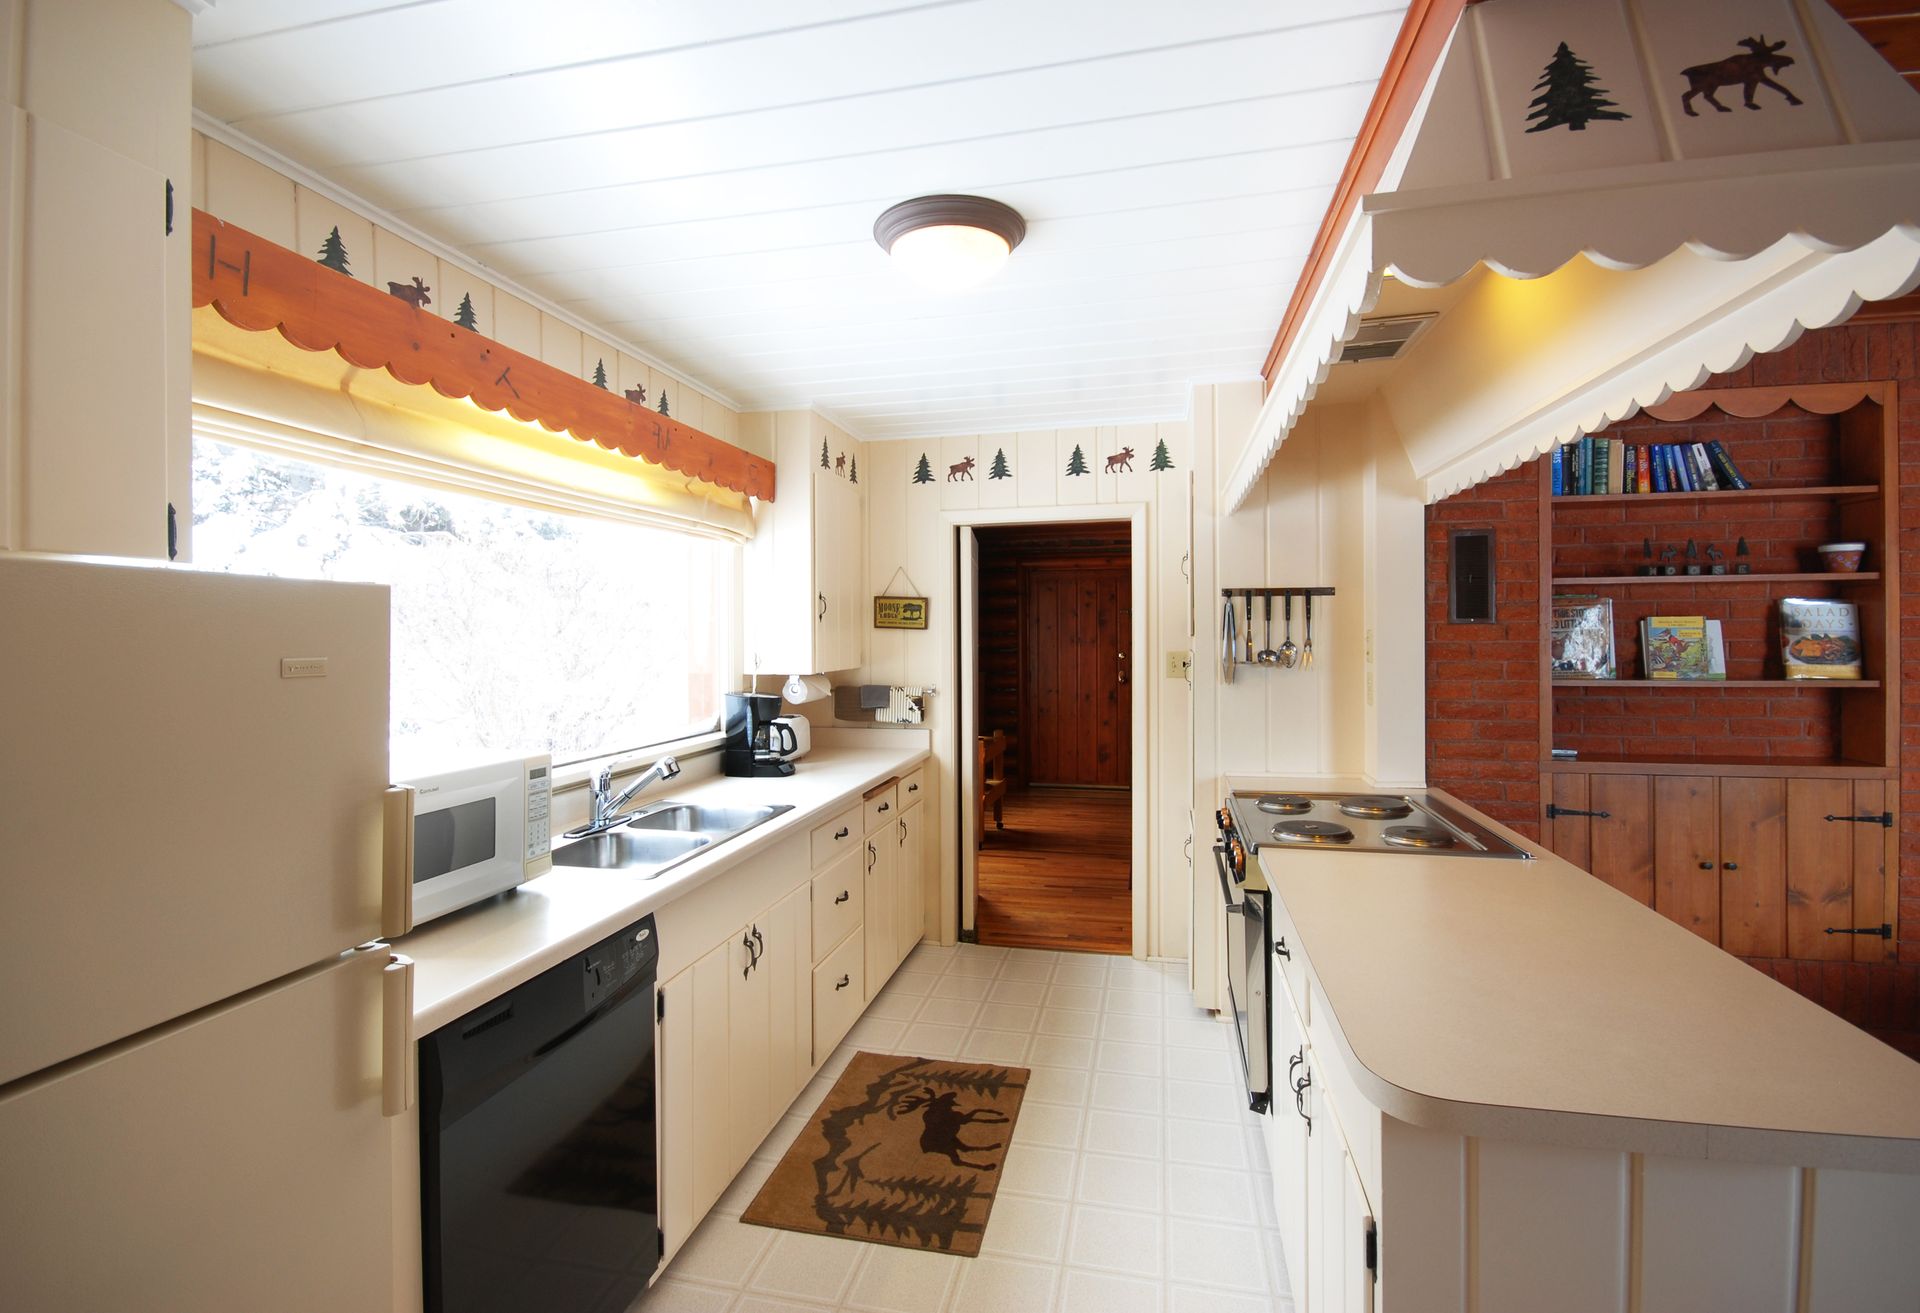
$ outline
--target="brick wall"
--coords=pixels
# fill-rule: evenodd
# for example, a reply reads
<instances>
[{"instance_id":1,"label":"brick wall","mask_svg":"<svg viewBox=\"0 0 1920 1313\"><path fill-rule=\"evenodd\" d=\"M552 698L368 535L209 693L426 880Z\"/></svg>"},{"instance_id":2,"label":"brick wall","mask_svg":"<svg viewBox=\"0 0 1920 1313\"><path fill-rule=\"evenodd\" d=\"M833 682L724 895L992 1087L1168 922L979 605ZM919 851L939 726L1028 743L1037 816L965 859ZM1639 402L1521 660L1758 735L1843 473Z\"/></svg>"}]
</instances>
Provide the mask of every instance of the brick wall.
<instances>
[{"instance_id":1,"label":"brick wall","mask_svg":"<svg viewBox=\"0 0 1920 1313\"><path fill-rule=\"evenodd\" d=\"M1533 838L1539 838L1539 469L1536 461L1429 508L1427 527L1428 780ZM1920 1058L1920 322L1821 329L1704 386L1735 387L1890 378L1902 383L1900 433L1902 747L1898 963L1884 964L1752 960L1751 965ZM1835 693L1707 689L1636 695L1632 689L1555 692L1556 742L1591 755L1680 753L1771 760L1832 756ZM1613 427L1607 435L1642 441L1729 439L1743 472L1754 482L1816 484L1841 481L1832 463L1829 420L1795 411L1751 422L1712 411L1683 427L1638 418ZM1555 574L1624 575L1640 562L1642 539L1685 542L1691 521L1710 507L1624 504L1565 508L1556 515ZM1638 672L1637 620L1655 611L1718 616L1728 623L1730 678L1778 675L1774 620L1753 621L1747 585L1734 592L1608 585L1593 590L1614 598L1621 671ZM1831 508L1822 502L1753 506L1713 533L1747 537L1755 572L1817 569L1800 550L1832 535ZM1447 533L1451 528L1495 528L1498 623L1450 626L1446 618ZM1755 584L1751 596L1793 596L1792 586ZM1660 738L1649 740L1644 726L1656 714L1663 718Z\"/></svg>"}]
</instances>

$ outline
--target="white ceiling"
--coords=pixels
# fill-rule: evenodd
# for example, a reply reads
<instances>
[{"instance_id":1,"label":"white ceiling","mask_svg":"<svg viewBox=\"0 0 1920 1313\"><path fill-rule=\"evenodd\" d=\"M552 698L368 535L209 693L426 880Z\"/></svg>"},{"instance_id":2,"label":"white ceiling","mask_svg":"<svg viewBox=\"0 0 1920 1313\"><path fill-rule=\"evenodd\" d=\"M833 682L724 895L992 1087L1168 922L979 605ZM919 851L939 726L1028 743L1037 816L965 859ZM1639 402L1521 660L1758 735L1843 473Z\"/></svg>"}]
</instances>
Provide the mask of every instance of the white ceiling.
<instances>
[{"instance_id":1,"label":"white ceiling","mask_svg":"<svg viewBox=\"0 0 1920 1313\"><path fill-rule=\"evenodd\" d=\"M197 107L752 409L818 406L872 439L1179 418L1191 383L1257 375L1398 29L1407 0L1355 0L1337 7L1294 0L757 0L554 0L225 0L195 19ZM900 199L943 190L987 194L1022 211L1029 235L999 278L970 294L937 295L898 277L870 235L877 214Z\"/></svg>"}]
</instances>

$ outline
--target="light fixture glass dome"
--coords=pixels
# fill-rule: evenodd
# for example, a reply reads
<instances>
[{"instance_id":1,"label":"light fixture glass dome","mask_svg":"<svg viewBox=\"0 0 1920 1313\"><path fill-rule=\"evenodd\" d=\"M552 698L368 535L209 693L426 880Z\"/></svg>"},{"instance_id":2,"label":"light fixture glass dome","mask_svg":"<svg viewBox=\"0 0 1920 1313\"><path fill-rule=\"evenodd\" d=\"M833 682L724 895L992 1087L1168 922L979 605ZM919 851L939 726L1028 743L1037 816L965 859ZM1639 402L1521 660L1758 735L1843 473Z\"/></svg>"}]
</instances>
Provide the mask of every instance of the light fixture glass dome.
<instances>
[{"instance_id":1,"label":"light fixture glass dome","mask_svg":"<svg viewBox=\"0 0 1920 1313\"><path fill-rule=\"evenodd\" d=\"M1019 214L1006 205L980 197L945 195L917 198L892 207L875 222L874 236L900 269L921 284L939 291L959 291L978 285L998 272L1025 234L1025 223Z\"/></svg>"}]
</instances>

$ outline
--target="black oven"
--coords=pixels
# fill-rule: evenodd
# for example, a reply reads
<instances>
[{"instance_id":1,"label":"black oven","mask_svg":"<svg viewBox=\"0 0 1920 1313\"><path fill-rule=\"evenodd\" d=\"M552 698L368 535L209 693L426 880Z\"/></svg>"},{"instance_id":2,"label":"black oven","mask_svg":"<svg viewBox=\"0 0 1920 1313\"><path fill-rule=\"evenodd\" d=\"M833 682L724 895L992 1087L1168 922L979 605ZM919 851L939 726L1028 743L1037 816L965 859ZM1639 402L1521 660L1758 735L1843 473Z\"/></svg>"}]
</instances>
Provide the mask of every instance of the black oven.
<instances>
[{"instance_id":1,"label":"black oven","mask_svg":"<svg viewBox=\"0 0 1920 1313\"><path fill-rule=\"evenodd\" d=\"M1267 950L1268 936L1267 892L1256 868L1250 881L1246 853L1234 829L1231 813L1224 809L1218 815L1222 835L1214 850L1226 917L1226 958L1229 994L1250 1108L1263 1113L1269 1107L1271 1086L1270 1024L1271 963Z\"/></svg>"}]
</instances>

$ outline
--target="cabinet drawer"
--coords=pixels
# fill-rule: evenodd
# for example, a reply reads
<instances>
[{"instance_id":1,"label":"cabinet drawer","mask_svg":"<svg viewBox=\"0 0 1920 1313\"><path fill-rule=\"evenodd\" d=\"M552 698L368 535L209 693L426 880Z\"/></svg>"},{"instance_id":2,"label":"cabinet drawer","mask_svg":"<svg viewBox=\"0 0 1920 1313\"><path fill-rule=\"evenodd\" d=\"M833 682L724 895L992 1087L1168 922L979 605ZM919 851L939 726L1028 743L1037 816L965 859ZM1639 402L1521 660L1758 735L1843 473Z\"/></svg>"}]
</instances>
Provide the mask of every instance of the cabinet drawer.
<instances>
[{"instance_id":1,"label":"cabinet drawer","mask_svg":"<svg viewBox=\"0 0 1920 1313\"><path fill-rule=\"evenodd\" d=\"M865 812L865 833L871 834L897 820L900 809L897 788L898 781L894 780L866 795L864 804Z\"/></svg>"},{"instance_id":2,"label":"cabinet drawer","mask_svg":"<svg viewBox=\"0 0 1920 1313\"><path fill-rule=\"evenodd\" d=\"M898 807L902 810L926 799L928 795L926 776L926 769L923 765L900 777L897 784Z\"/></svg>"},{"instance_id":3,"label":"cabinet drawer","mask_svg":"<svg viewBox=\"0 0 1920 1313\"><path fill-rule=\"evenodd\" d=\"M813 868L817 870L825 867L843 853L859 850L865 831L861 805L856 805L844 811L829 821L814 828L811 833L811 858Z\"/></svg>"},{"instance_id":4,"label":"cabinet drawer","mask_svg":"<svg viewBox=\"0 0 1920 1313\"><path fill-rule=\"evenodd\" d=\"M1268 929L1276 977L1284 980L1302 1026L1306 1026L1312 1018L1312 1002L1308 983L1309 977L1305 955L1301 950L1299 938L1283 905L1277 897L1269 896L1270 923ZM1283 947L1287 950L1284 956L1279 950Z\"/></svg>"},{"instance_id":5,"label":"cabinet drawer","mask_svg":"<svg viewBox=\"0 0 1920 1313\"><path fill-rule=\"evenodd\" d=\"M857 930L813 970L813 1062L816 1067L826 1060L865 1008L863 931Z\"/></svg>"},{"instance_id":6,"label":"cabinet drawer","mask_svg":"<svg viewBox=\"0 0 1920 1313\"><path fill-rule=\"evenodd\" d=\"M864 903L864 874L857 849L846 853L828 869L814 876L811 889L813 960L817 962L843 941L850 932L862 923Z\"/></svg>"}]
</instances>

